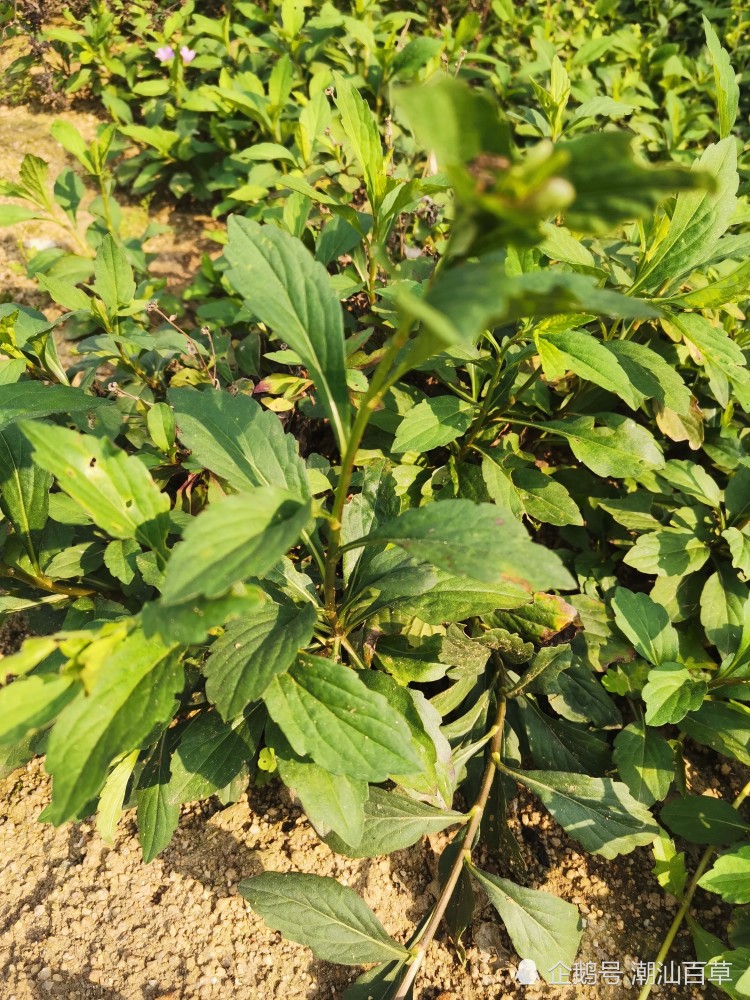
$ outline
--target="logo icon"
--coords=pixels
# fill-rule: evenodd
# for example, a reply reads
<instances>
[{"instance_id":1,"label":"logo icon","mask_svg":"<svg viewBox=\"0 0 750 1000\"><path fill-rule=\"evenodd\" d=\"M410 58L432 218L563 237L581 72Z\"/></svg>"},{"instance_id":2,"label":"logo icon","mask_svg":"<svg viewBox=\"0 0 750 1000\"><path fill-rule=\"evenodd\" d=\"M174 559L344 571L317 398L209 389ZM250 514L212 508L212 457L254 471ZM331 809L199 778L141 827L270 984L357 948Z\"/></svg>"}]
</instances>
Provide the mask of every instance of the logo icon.
<instances>
[{"instance_id":1,"label":"logo icon","mask_svg":"<svg viewBox=\"0 0 750 1000\"><path fill-rule=\"evenodd\" d=\"M516 979L519 984L526 985L530 985L536 983L539 979L537 969L534 961L530 959L523 959L519 964L516 974Z\"/></svg>"}]
</instances>

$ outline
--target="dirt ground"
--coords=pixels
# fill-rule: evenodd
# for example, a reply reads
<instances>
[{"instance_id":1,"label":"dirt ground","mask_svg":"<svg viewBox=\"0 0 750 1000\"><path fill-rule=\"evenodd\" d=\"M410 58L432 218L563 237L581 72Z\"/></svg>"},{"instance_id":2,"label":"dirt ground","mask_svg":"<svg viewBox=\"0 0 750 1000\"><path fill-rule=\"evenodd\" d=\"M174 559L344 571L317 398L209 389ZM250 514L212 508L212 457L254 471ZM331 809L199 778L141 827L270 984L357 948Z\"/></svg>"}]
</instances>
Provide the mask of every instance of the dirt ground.
<instances>
[{"instance_id":1,"label":"dirt ground","mask_svg":"<svg viewBox=\"0 0 750 1000\"><path fill-rule=\"evenodd\" d=\"M241 879L263 871L296 870L334 877L358 890L394 936L405 941L436 896L435 853L446 841L440 836L384 859L353 861L335 856L319 839L284 791L276 783L224 809L213 802L184 808L180 829L168 850L148 867L141 862L132 810L124 815L114 847L106 846L89 821L56 829L35 822L51 791L41 761L33 761L0 784L0 1000L181 1000L187 998L326 1000L339 997L356 972L316 961L307 949L284 941L251 912L235 888ZM553 893L577 905L586 924L579 962L619 962L624 973L654 956L675 912L676 902L663 894L651 873L653 860L647 848L611 862L579 853L575 844L533 802L522 800L513 821L533 876L530 885ZM513 979L518 960L501 925L485 901L466 936L466 965L462 966L444 935L433 945L415 994L420 1000L583 997L610 1000L638 996L630 978L618 986L520 986ZM0 108L0 177L15 178L23 154L30 150L51 161L51 176L67 161L48 133L55 114L34 114L22 108ZM167 210L161 216L175 231L149 245L160 252L160 267L175 290L194 273L205 245L199 234L214 221ZM32 222L0 233L0 301L19 301L40 307L23 265L29 238L64 238ZM656 987L652 995L687 1000L719 995L710 987ZM720 930L727 913L700 891L696 900L703 922ZM688 933L682 930L670 956L676 963L694 959ZM87 135L92 135L97 121L91 114L64 112ZM726 775L711 778L709 786L728 794L741 783ZM142 206L130 206L134 226L146 211ZM703 761L713 774L714 759Z\"/></svg>"}]
</instances>

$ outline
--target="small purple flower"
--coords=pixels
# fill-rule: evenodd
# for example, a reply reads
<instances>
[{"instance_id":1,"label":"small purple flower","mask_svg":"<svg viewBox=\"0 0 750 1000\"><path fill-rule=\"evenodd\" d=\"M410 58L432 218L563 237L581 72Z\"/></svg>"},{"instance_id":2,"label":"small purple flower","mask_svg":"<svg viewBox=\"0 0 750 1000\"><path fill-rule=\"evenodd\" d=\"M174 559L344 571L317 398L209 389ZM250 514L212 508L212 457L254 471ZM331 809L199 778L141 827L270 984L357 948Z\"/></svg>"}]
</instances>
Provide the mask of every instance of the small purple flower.
<instances>
[{"instance_id":1,"label":"small purple flower","mask_svg":"<svg viewBox=\"0 0 750 1000\"><path fill-rule=\"evenodd\" d=\"M180 50L180 54L182 58L183 64L188 64L192 62L196 55L195 50L191 50L188 46L183 46Z\"/></svg>"},{"instance_id":2,"label":"small purple flower","mask_svg":"<svg viewBox=\"0 0 750 1000\"><path fill-rule=\"evenodd\" d=\"M175 54L173 49L170 45L160 47L156 51L156 56L159 61L164 64L169 62L173 59Z\"/></svg>"}]
</instances>

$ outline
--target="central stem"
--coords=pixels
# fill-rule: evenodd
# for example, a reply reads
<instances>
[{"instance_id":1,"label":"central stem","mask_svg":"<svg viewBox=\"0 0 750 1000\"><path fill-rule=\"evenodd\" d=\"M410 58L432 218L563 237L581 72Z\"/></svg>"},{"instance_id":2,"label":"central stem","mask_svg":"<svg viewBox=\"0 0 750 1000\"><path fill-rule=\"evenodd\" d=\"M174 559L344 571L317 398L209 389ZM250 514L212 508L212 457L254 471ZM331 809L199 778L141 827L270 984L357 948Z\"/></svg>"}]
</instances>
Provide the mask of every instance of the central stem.
<instances>
[{"instance_id":1,"label":"central stem","mask_svg":"<svg viewBox=\"0 0 750 1000\"><path fill-rule=\"evenodd\" d=\"M496 770L494 759L501 751L506 708L506 697L500 692L497 716L488 752L487 760L478 796L471 810L471 818L465 834L464 849L458 853L431 918L422 936L414 958L393 1000L405 1000L422 964L447 908L465 863L471 860L472 847L477 836L495 776Z\"/></svg>"},{"instance_id":2,"label":"central stem","mask_svg":"<svg viewBox=\"0 0 750 1000\"><path fill-rule=\"evenodd\" d=\"M392 339L374 373L369 387L363 398L353 424L342 459L340 472L332 506L329 535L329 545L325 560L324 584L324 600L326 611L335 639L339 640L343 634L336 607L336 570L341 554L341 539L342 519L358 449L371 416L392 384L391 372L392 364L408 338L411 324L405 321Z\"/></svg>"}]
</instances>

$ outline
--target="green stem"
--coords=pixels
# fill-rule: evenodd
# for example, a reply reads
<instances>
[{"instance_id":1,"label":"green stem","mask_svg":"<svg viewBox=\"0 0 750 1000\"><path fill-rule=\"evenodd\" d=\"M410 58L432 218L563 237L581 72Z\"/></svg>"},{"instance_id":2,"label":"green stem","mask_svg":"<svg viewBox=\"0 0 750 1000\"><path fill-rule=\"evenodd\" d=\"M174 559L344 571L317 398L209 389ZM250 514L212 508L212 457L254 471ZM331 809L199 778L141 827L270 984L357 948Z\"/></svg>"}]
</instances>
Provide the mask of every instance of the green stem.
<instances>
[{"instance_id":1,"label":"green stem","mask_svg":"<svg viewBox=\"0 0 750 1000\"><path fill-rule=\"evenodd\" d=\"M497 716L479 794L470 812L471 817L464 839L464 850L459 852L427 926L414 953L414 957L402 982L392 1000L405 1000L414 981L423 963L429 946L435 936L462 871L465 863L470 862L473 846L479 832L480 826L495 776L496 770L495 760L501 751L506 709L506 699L500 694Z\"/></svg>"},{"instance_id":2,"label":"green stem","mask_svg":"<svg viewBox=\"0 0 750 1000\"><path fill-rule=\"evenodd\" d=\"M325 559L324 578L324 600L327 614L335 636L340 636L342 632L336 609L336 589L335 585L336 571L341 552L340 542L343 512L354 467L357 452L368 423L372 414L389 388L389 375L392 364L408 337L411 324L405 323L394 336L373 375L369 388L361 403L353 424L342 459L340 472L332 506L329 545Z\"/></svg>"},{"instance_id":3,"label":"green stem","mask_svg":"<svg viewBox=\"0 0 750 1000\"><path fill-rule=\"evenodd\" d=\"M683 898L680 906L669 929L654 963L655 971L662 967L679 930L683 920L687 914L699 882L706 870L714 854L717 850L717 846L711 845L704 852ZM744 787L732 804L734 808L738 810L750 792L750 781ZM645 984L636 1000L645 1000L649 997L654 981Z\"/></svg>"}]
</instances>

